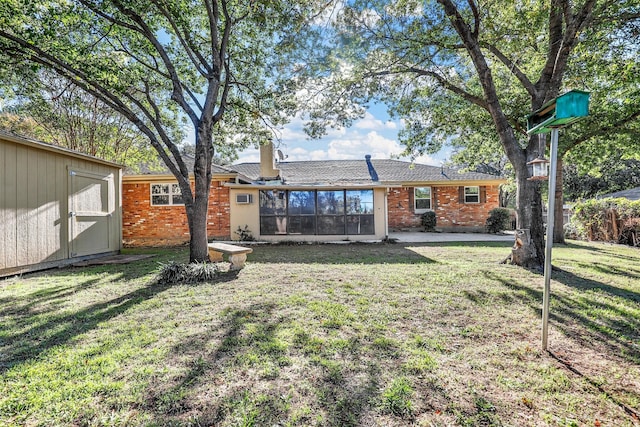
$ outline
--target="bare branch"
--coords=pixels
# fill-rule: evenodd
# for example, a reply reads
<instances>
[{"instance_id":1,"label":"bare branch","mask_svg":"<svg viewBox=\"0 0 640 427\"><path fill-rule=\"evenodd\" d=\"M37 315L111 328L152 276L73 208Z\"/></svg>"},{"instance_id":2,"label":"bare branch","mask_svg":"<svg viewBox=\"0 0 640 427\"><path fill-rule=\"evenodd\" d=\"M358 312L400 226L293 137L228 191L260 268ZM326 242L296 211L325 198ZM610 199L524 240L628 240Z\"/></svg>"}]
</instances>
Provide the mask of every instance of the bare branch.
<instances>
[{"instance_id":1,"label":"bare branch","mask_svg":"<svg viewBox=\"0 0 640 427\"><path fill-rule=\"evenodd\" d=\"M405 74L413 74L421 76L427 76L436 80L440 85L442 87L460 96L466 100L488 111L489 110L487 102L482 98L472 94L453 84L439 74L435 72L414 67L409 67L405 68L392 71L382 71L365 74L365 77L376 77L388 75Z\"/></svg>"},{"instance_id":2,"label":"bare branch","mask_svg":"<svg viewBox=\"0 0 640 427\"><path fill-rule=\"evenodd\" d=\"M171 78L173 89L172 97L180 106L195 125L200 120L193 110L191 106L184 97L182 90L183 85L176 69L165 48L159 41L154 32L139 14L129 8L119 0L112 1L116 7L138 25L135 30L149 41L160 56Z\"/></svg>"}]
</instances>

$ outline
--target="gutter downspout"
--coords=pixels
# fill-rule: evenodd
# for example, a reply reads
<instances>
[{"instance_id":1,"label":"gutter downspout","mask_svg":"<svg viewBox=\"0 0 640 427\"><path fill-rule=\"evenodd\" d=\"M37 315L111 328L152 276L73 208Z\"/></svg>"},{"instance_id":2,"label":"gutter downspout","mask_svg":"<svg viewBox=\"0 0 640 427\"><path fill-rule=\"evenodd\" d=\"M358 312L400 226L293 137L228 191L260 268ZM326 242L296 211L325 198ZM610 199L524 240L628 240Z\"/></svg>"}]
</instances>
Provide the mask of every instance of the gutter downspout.
<instances>
[{"instance_id":1,"label":"gutter downspout","mask_svg":"<svg viewBox=\"0 0 640 427\"><path fill-rule=\"evenodd\" d=\"M384 192L384 215L385 219L384 224L385 222L385 240L388 240L389 236L388 217L388 200L389 188L387 187Z\"/></svg>"}]
</instances>

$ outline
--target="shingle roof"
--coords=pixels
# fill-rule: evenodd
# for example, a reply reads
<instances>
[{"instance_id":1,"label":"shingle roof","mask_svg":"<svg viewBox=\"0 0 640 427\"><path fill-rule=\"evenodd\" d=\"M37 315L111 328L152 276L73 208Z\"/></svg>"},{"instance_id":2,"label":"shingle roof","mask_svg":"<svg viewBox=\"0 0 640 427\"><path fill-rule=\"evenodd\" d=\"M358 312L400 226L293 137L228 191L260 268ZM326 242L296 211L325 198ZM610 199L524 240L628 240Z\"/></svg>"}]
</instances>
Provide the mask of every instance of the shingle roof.
<instances>
[{"instance_id":1,"label":"shingle roof","mask_svg":"<svg viewBox=\"0 0 640 427\"><path fill-rule=\"evenodd\" d=\"M640 186L635 188L629 189L616 192L604 195L597 196L598 199L609 198L626 198L630 200L640 200Z\"/></svg>"},{"instance_id":2,"label":"shingle roof","mask_svg":"<svg viewBox=\"0 0 640 427\"><path fill-rule=\"evenodd\" d=\"M287 185L305 185L370 184L374 181L367 165L367 160L332 160L288 162L279 162L275 167L281 171L281 177ZM457 169L419 164L415 164L397 160L372 159L371 163L380 183L427 182L464 181L490 180L501 181L502 178L487 174L475 172L461 172ZM242 163L231 166L233 169L255 181L260 180L260 163Z\"/></svg>"},{"instance_id":3,"label":"shingle roof","mask_svg":"<svg viewBox=\"0 0 640 427\"><path fill-rule=\"evenodd\" d=\"M130 168L125 168L125 175L172 175L172 173L164 163L160 160L157 164L141 164L137 166L137 171ZM212 163L212 174L233 174L237 171L225 166L220 166ZM195 161L195 157L184 153L182 156L186 166L189 171L192 173Z\"/></svg>"}]
</instances>

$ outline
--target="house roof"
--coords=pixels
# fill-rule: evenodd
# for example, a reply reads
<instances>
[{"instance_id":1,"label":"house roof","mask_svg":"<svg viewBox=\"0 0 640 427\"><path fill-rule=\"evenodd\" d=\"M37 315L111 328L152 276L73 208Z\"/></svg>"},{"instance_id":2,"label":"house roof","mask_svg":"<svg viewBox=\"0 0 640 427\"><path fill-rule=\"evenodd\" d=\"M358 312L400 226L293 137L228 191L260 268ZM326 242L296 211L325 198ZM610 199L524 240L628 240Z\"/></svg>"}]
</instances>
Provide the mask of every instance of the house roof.
<instances>
[{"instance_id":1,"label":"house roof","mask_svg":"<svg viewBox=\"0 0 640 427\"><path fill-rule=\"evenodd\" d=\"M608 194L597 196L598 199L609 198L626 198L630 200L640 200L640 186L635 188L629 189L616 192Z\"/></svg>"},{"instance_id":2,"label":"house roof","mask_svg":"<svg viewBox=\"0 0 640 427\"><path fill-rule=\"evenodd\" d=\"M503 178L483 173L473 172L462 172L458 169L418 164L395 160L374 159L370 160L373 169L369 169L367 160L332 160L314 161L280 162L275 167L280 170L280 174L283 182L288 185L370 185L376 182L380 184L420 182L438 183L470 181L487 181L504 182ZM237 171L254 181L260 181L260 163L242 163L231 166Z\"/></svg>"},{"instance_id":3,"label":"house roof","mask_svg":"<svg viewBox=\"0 0 640 427\"><path fill-rule=\"evenodd\" d=\"M158 164L139 164L136 170L129 168L125 168L123 179L128 182L158 181L170 179L174 179L172 173L164 163L160 161ZM213 176L225 176L236 177L241 181L246 182L250 182L251 180L235 170L231 167L217 165L212 162L212 172ZM183 160L189 172L192 173L195 161L195 157L188 154L183 154Z\"/></svg>"},{"instance_id":4,"label":"house roof","mask_svg":"<svg viewBox=\"0 0 640 427\"><path fill-rule=\"evenodd\" d=\"M137 170L127 167L124 173L126 175L172 175L172 174L168 167L161 160L157 164L147 163L137 165ZM228 167L217 165L212 163L212 174L235 174L236 172ZM195 160L195 156L188 154L183 154L182 157L185 164L189 171L193 171Z\"/></svg>"}]
</instances>

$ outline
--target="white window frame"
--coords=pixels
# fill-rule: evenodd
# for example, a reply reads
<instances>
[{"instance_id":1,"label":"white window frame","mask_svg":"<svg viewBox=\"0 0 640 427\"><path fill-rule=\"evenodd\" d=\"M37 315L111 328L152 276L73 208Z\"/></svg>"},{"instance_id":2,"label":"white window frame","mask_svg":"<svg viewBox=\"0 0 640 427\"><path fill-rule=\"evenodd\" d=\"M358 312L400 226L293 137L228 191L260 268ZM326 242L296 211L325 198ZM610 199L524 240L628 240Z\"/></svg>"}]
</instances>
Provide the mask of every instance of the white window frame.
<instances>
[{"instance_id":1,"label":"white window frame","mask_svg":"<svg viewBox=\"0 0 640 427\"><path fill-rule=\"evenodd\" d=\"M414 212L417 213L422 213L433 210L432 209L432 200L433 194L432 187L414 187L413 192L414 190ZM416 192L417 189L428 189L429 191L429 198L418 198ZM417 208L417 201L420 200L428 200L429 202L429 207L427 208Z\"/></svg>"},{"instance_id":2,"label":"white window frame","mask_svg":"<svg viewBox=\"0 0 640 427\"><path fill-rule=\"evenodd\" d=\"M465 186L464 189L464 203L467 204L479 204L480 202L480 187L478 186ZM476 189L476 193L467 193L468 189ZM474 201L469 201L468 198L469 198L473 197L478 199Z\"/></svg>"},{"instance_id":3,"label":"white window frame","mask_svg":"<svg viewBox=\"0 0 640 427\"><path fill-rule=\"evenodd\" d=\"M174 196L181 196L181 192L180 188L178 184L174 182L175 183L151 183L150 188L150 202L151 206L184 206L183 202L178 203L174 203ZM153 202L154 196L169 196L169 204L157 204ZM154 193L153 188L155 186L168 186L170 192L166 193Z\"/></svg>"}]
</instances>

